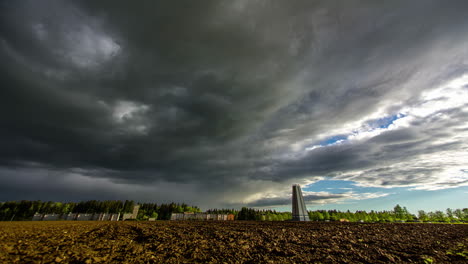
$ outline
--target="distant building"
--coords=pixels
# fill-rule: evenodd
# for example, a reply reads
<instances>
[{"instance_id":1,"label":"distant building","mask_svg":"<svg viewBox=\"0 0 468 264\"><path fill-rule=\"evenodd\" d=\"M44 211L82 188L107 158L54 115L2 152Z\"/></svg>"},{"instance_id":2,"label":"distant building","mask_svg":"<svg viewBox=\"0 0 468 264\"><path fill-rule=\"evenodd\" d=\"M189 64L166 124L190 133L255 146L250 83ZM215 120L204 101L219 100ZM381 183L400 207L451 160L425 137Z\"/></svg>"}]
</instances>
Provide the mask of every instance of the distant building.
<instances>
[{"instance_id":1,"label":"distant building","mask_svg":"<svg viewBox=\"0 0 468 264\"><path fill-rule=\"evenodd\" d=\"M78 214L76 213L70 213L62 216L63 218L63 220L68 220L68 221L72 220L76 220Z\"/></svg>"},{"instance_id":2,"label":"distant building","mask_svg":"<svg viewBox=\"0 0 468 264\"><path fill-rule=\"evenodd\" d=\"M32 221L41 221L44 215L44 214L35 213L32 219Z\"/></svg>"},{"instance_id":3,"label":"distant building","mask_svg":"<svg viewBox=\"0 0 468 264\"><path fill-rule=\"evenodd\" d=\"M78 220L79 221L118 221L120 215L119 213L115 214L102 213L88 214L75 213L63 214L43 214L37 213L33 215L32 221L55 221L59 220L74 221Z\"/></svg>"},{"instance_id":4,"label":"distant building","mask_svg":"<svg viewBox=\"0 0 468 264\"><path fill-rule=\"evenodd\" d=\"M215 214L199 213L195 213L188 212L184 213L172 213L170 220L207 220L226 221L230 221L234 220L234 215L232 214Z\"/></svg>"},{"instance_id":5,"label":"distant building","mask_svg":"<svg viewBox=\"0 0 468 264\"><path fill-rule=\"evenodd\" d=\"M305 205L305 204L300 186L296 184L292 186L292 220L295 221L310 221L307 209Z\"/></svg>"},{"instance_id":6,"label":"distant building","mask_svg":"<svg viewBox=\"0 0 468 264\"><path fill-rule=\"evenodd\" d=\"M93 214L78 214L76 218L76 220L81 221L88 221L93 220Z\"/></svg>"},{"instance_id":7,"label":"distant building","mask_svg":"<svg viewBox=\"0 0 468 264\"><path fill-rule=\"evenodd\" d=\"M141 205L135 205L133 209L132 213L129 213L123 214L122 220L124 221L128 219L133 219L131 220L137 219L138 214L140 206Z\"/></svg>"},{"instance_id":8,"label":"distant building","mask_svg":"<svg viewBox=\"0 0 468 264\"><path fill-rule=\"evenodd\" d=\"M61 219L61 215L57 214L47 214L42 217L42 221L56 221Z\"/></svg>"}]
</instances>

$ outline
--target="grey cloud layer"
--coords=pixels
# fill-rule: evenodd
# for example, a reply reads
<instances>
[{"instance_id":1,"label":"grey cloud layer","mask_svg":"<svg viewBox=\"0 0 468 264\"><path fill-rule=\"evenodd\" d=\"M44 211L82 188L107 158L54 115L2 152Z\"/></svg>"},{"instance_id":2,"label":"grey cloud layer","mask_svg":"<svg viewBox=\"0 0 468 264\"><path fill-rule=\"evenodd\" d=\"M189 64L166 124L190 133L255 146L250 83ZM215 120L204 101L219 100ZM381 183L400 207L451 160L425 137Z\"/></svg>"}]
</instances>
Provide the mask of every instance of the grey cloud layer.
<instances>
[{"instance_id":1,"label":"grey cloud layer","mask_svg":"<svg viewBox=\"0 0 468 264\"><path fill-rule=\"evenodd\" d=\"M324 202L328 200L337 200L349 198L352 198L352 195L348 193L344 193L342 194L311 194L307 195L307 194L303 196L305 203L309 204L313 203ZM250 203L247 203L248 206L255 207L281 206L291 205L291 197L279 197L277 198L266 198L260 199Z\"/></svg>"},{"instance_id":2,"label":"grey cloud layer","mask_svg":"<svg viewBox=\"0 0 468 264\"><path fill-rule=\"evenodd\" d=\"M359 120L379 110L392 114L403 106L418 104L421 92L466 72L468 63L465 45L468 22L464 11L468 8L466 1L384 1L353 1L349 2L311 1L278 2L272 1L205 1L201 4L190 1L165 2L85 1L6 1L1 3L0 32L1 85L0 94L0 166L20 171L32 166L65 172L78 168L89 177L127 185L129 190L141 185L188 184L187 190L208 188L216 190L208 194L180 194L172 199L202 201L240 201L257 192L272 190L295 181L310 180L317 176L337 176L354 170L354 178L367 182L393 185L420 182L437 171L438 164L415 173L408 168L399 171L403 178L394 177L396 173L379 173L388 169L387 163L415 160L424 154L467 148L461 139L436 146L429 145L434 137L454 137L456 125L444 119L434 125L428 118L411 127L385 133L368 141L314 150L295 159L283 158L291 152L291 145L304 140L320 140L323 134L346 123ZM455 123L466 122L466 113L455 110L449 114ZM12 183L14 172L0 172L0 181ZM370 178L357 177L355 171L367 171ZM18 177L17 187L34 175ZM247 188L249 182L257 188Z\"/></svg>"}]
</instances>

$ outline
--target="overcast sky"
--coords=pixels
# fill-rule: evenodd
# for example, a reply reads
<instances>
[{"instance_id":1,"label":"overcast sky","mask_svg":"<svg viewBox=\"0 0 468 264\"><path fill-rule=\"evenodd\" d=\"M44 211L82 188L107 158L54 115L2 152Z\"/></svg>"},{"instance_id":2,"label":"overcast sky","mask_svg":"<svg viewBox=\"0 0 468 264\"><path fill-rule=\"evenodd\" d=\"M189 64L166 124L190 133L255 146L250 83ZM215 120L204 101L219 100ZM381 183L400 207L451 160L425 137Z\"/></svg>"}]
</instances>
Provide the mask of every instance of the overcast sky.
<instances>
[{"instance_id":1,"label":"overcast sky","mask_svg":"<svg viewBox=\"0 0 468 264\"><path fill-rule=\"evenodd\" d=\"M468 1L309 1L96 1L31 1L0 1L0 200L38 199L49 200L129 199L157 202L186 202L203 208L253 206L263 208L288 208L292 183L302 184L308 208L391 209L397 202L418 209L466 208L468 186Z\"/></svg>"}]
</instances>

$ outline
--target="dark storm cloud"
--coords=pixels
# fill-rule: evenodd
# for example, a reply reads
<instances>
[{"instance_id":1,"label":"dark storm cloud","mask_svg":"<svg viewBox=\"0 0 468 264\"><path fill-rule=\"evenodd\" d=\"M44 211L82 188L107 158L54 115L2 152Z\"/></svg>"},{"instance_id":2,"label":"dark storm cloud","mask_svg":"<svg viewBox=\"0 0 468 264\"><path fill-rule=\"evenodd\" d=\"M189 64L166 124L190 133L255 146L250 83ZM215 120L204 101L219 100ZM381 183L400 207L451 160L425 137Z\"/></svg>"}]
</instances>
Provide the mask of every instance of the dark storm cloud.
<instances>
[{"instance_id":1,"label":"dark storm cloud","mask_svg":"<svg viewBox=\"0 0 468 264\"><path fill-rule=\"evenodd\" d=\"M358 177L356 171L376 171L392 162L399 163L433 153L464 149L462 138L456 138L456 126L467 118L459 106L444 114L452 117L452 123L445 118L436 126L432 125L437 116L414 120L412 126L384 133L372 139L304 152L305 145L317 142L345 124L376 119L373 113L395 114L404 107L422 105L421 93L467 72L466 33L468 21L464 11L468 7L466 1L384 1L302 1L286 2L264 1L178 1L164 2L146 1L136 4L123 1L6 1L1 3L0 32L1 85L0 94L0 165L5 169L19 171L33 169L60 171L53 177L84 177L93 180L105 179L109 185L120 184L135 192L143 185L158 187L174 184L172 188L186 192L165 195L175 200L214 201L241 201L255 193L280 189L294 181L312 180L319 176L350 177L347 172L364 182L400 184L425 182L422 177L437 173L437 166L419 171L417 179L407 178L416 173L411 169L401 171L403 179L389 173ZM38 177L26 172L14 182L15 172L0 172L0 180L20 189L21 183ZM66 185L57 183L53 190L67 196ZM122 194L123 190L102 187L103 192ZM431 143L439 137L454 138L451 142ZM50 187L37 183L38 194ZM189 190L214 190L198 195ZM148 196L159 198L163 196L148 191ZM71 173L78 168L81 176Z\"/></svg>"}]
</instances>

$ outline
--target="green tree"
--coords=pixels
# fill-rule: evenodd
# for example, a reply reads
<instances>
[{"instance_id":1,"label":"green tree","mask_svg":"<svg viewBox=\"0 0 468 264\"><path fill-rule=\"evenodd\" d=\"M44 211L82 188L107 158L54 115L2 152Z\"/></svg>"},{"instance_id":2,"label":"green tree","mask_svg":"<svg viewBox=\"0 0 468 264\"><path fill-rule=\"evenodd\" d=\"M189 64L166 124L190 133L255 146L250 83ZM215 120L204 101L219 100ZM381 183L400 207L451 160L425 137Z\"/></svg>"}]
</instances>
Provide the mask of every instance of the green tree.
<instances>
[{"instance_id":1,"label":"green tree","mask_svg":"<svg viewBox=\"0 0 468 264\"><path fill-rule=\"evenodd\" d=\"M404 209L398 204L394 207L394 211L393 211L395 215L396 220L405 220L405 217L406 213Z\"/></svg>"},{"instance_id":2,"label":"green tree","mask_svg":"<svg viewBox=\"0 0 468 264\"><path fill-rule=\"evenodd\" d=\"M429 217L427 213L423 210L419 210L418 213L418 219L423 222L425 222L429 221Z\"/></svg>"},{"instance_id":3,"label":"green tree","mask_svg":"<svg viewBox=\"0 0 468 264\"><path fill-rule=\"evenodd\" d=\"M456 209L454 212L454 216L456 217L458 221L463 221L464 219L464 215L462 210L460 209Z\"/></svg>"},{"instance_id":4,"label":"green tree","mask_svg":"<svg viewBox=\"0 0 468 264\"><path fill-rule=\"evenodd\" d=\"M456 219L454 215L453 210L449 208L446 209L446 214L449 221L449 222L453 222L457 220Z\"/></svg>"},{"instance_id":5,"label":"green tree","mask_svg":"<svg viewBox=\"0 0 468 264\"><path fill-rule=\"evenodd\" d=\"M432 214L432 218L433 220L431 221L440 222L448 222L449 220L446 216L442 211L436 210L438 211L436 211Z\"/></svg>"},{"instance_id":6,"label":"green tree","mask_svg":"<svg viewBox=\"0 0 468 264\"><path fill-rule=\"evenodd\" d=\"M323 214L323 220L330 220L330 213L329 215L328 211L324 211Z\"/></svg>"},{"instance_id":7,"label":"green tree","mask_svg":"<svg viewBox=\"0 0 468 264\"><path fill-rule=\"evenodd\" d=\"M462 218L464 222L468 222L468 208L463 208L465 209L462 209L463 214L463 218Z\"/></svg>"},{"instance_id":8,"label":"green tree","mask_svg":"<svg viewBox=\"0 0 468 264\"><path fill-rule=\"evenodd\" d=\"M324 216L321 212L317 212L317 220L319 221L323 221L324 220Z\"/></svg>"}]
</instances>

